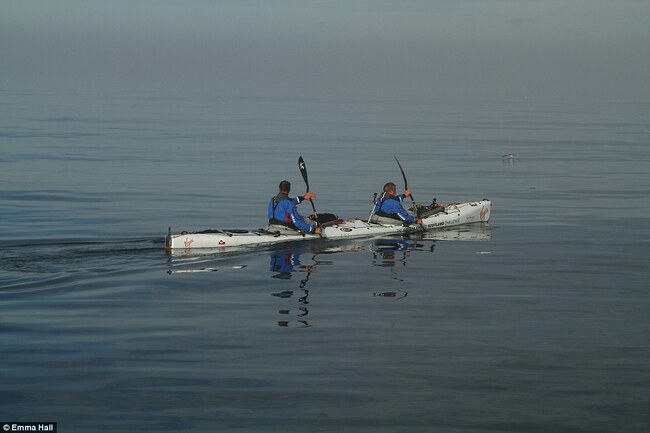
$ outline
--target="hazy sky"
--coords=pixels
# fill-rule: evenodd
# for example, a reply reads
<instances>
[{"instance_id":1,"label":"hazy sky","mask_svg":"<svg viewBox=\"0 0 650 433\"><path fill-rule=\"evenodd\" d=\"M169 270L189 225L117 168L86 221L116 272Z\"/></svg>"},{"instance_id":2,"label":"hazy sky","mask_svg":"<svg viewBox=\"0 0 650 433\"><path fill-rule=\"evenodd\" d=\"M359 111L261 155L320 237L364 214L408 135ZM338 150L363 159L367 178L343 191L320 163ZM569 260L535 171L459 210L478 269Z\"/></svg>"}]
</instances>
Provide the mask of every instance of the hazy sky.
<instances>
[{"instance_id":1,"label":"hazy sky","mask_svg":"<svg viewBox=\"0 0 650 433\"><path fill-rule=\"evenodd\" d=\"M221 0L4 0L0 1L0 89L128 93L139 90L176 94L333 96L346 95L395 98L490 98L518 100L542 98L599 101L650 101L650 1L622 0L401 0L397 1Z\"/></svg>"}]
</instances>

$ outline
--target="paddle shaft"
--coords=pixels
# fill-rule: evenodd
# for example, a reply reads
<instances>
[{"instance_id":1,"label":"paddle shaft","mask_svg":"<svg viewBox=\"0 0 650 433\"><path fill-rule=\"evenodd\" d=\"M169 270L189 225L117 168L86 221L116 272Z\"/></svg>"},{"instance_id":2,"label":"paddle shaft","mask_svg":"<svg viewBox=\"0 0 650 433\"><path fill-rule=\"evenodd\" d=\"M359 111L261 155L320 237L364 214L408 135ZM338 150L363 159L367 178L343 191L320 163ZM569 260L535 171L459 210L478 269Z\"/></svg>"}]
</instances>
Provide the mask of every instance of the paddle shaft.
<instances>
[{"instance_id":1,"label":"paddle shaft","mask_svg":"<svg viewBox=\"0 0 650 433\"><path fill-rule=\"evenodd\" d=\"M375 192L373 199L373 205L372 209L368 218L368 222L370 222L371 219L375 212L376 207L377 209L377 205L376 198L377 194ZM380 203L384 200L386 192L384 191L380 197L379 201Z\"/></svg>"},{"instance_id":2,"label":"paddle shaft","mask_svg":"<svg viewBox=\"0 0 650 433\"><path fill-rule=\"evenodd\" d=\"M306 192L309 192L310 188L309 187L308 176L307 172L306 165L302 156L300 156L298 162L299 168L306 185ZM314 213L317 217L317 212L314 204L312 199L309 199L310 202L312 206Z\"/></svg>"}]
</instances>

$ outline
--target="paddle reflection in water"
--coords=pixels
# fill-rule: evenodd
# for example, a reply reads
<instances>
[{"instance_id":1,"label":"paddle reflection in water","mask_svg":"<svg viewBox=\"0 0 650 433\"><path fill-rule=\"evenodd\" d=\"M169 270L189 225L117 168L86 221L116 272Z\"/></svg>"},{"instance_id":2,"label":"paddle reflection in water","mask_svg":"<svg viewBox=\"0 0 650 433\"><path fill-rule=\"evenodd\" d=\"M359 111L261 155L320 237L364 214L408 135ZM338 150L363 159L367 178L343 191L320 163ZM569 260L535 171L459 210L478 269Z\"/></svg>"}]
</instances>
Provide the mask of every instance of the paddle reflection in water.
<instances>
[{"instance_id":1,"label":"paddle reflection in water","mask_svg":"<svg viewBox=\"0 0 650 433\"><path fill-rule=\"evenodd\" d=\"M358 251L362 248L359 244L354 244L343 247L339 246L337 247L309 248L303 245L290 244L281 250L273 251L270 255L269 271L273 274L271 278L283 280L291 280L294 274L302 274L298 285L301 295L298 299L298 310L296 314L297 321L300 328L311 328L312 326L305 318L309 313L309 291L306 287L311 277L319 266L328 265L333 265L335 262L328 260L320 260L316 257L320 255L348 251ZM294 297L294 290L284 290L284 291L272 293L273 296L283 299L289 299ZM311 254L310 264L302 264L300 256L302 252ZM289 327L291 323L289 319L278 320L278 326L283 327ZM291 309L284 308L277 311L281 315L286 316L291 314Z\"/></svg>"},{"instance_id":2,"label":"paddle reflection in water","mask_svg":"<svg viewBox=\"0 0 650 433\"><path fill-rule=\"evenodd\" d=\"M306 287L320 266L335 266L335 260L323 260L323 255L330 255L370 251L373 257L372 265L392 268L398 260L404 267L411 251L415 248L425 251L419 243L402 239L379 239L365 243L339 244L318 247L314 244L310 248L303 244L291 244L280 250L271 251L269 269L272 278L288 282L292 280L294 276L300 276L298 284L299 294L293 289L296 283L291 283L292 289L276 291L271 294L283 303L289 302L297 296L298 306L294 313L298 328L310 328L314 325L306 318L310 313L309 302L310 292ZM372 297L396 300L404 299L409 293L400 289L393 289L384 291L372 291ZM292 323L290 319L284 318L278 321L278 327L290 327ZM283 316L289 316L293 313L291 308L279 308L278 313ZM403 281L390 269L394 280ZM309 260L301 259L301 256L310 256ZM401 258L396 258L396 253Z\"/></svg>"},{"instance_id":3,"label":"paddle reflection in water","mask_svg":"<svg viewBox=\"0 0 650 433\"><path fill-rule=\"evenodd\" d=\"M299 306L297 316L300 327L305 328L312 327L304 318L309 314L308 303L309 292L305 287L314 269L313 265L303 266L300 260L300 250L286 249L272 252L270 256L270 262L269 269L272 274L272 278L276 278L282 280L290 280L295 272L305 272L306 276L301 281L299 286L303 293L298 299ZM288 290L271 294L282 299L288 299L293 297L295 291ZM289 326L291 320L278 320L278 326L285 327ZM281 315L290 315L292 310L285 308L277 311Z\"/></svg>"}]
</instances>

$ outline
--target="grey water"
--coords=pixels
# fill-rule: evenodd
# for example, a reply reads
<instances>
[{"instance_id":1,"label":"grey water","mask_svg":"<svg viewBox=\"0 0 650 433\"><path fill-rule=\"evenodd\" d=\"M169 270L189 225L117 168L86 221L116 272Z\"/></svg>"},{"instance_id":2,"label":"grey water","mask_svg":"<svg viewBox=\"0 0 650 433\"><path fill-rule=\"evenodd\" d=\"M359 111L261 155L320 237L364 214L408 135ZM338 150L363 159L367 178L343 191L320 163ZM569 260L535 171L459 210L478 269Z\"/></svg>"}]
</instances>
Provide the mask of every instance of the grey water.
<instances>
[{"instance_id":1,"label":"grey water","mask_svg":"<svg viewBox=\"0 0 650 433\"><path fill-rule=\"evenodd\" d=\"M531 101L380 100L345 98L160 97L143 94L116 96L2 91L0 101L0 422L57 421L59 431L418 432L641 432L650 426L650 294L648 290L650 254L650 105L641 103L589 104ZM306 160L316 209L346 218L367 216L372 195L388 180L404 186L394 155L399 158L416 201L449 203L489 198L493 204L490 223L410 239L392 238L339 242L313 241L229 251L165 253L162 240L169 226L174 231L214 228L262 228L268 201L283 178L292 182L294 195L306 191L296 163L301 154Z\"/></svg>"}]
</instances>

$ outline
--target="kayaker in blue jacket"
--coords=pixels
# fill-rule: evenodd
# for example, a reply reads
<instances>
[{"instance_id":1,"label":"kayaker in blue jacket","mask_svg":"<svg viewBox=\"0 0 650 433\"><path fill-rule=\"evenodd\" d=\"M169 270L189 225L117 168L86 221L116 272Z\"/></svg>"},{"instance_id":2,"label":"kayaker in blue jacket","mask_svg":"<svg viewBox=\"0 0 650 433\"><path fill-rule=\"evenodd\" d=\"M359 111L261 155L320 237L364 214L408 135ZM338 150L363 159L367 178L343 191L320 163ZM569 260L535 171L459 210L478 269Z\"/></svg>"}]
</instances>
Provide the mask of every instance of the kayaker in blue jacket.
<instances>
[{"instance_id":1,"label":"kayaker in blue jacket","mask_svg":"<svg viewBox=\"0 0 650 433\"><path fill-rule=\"evenodd\" d=\"M411 195L410 190L406 190L404 194L397 195L395 184L390 182L384 185L382 197L375 201L374 215L397 219L398 219L404 223L413 223L422 224L422 219L414 217L407 212L402 205L402 200Z\"/></svg>"},{"instance_id":2,"label":"kayaker in blue jacket","mask_svg":"<svg viewBox=\"0 0 650 433\"><path fill-rule=\"evenodd\" d=\"M289 197L291 186L290 182L283 180L279 185L279 191L277 195L270 200L268 207L268 214L269 224L281 225L307 233L320 233L320 227L311 225L303 219L297 211L296 206L305 200L309 200L315 196L315 193L308 191L305 195L294 198Z\"/></svg>"}]
</instances>

